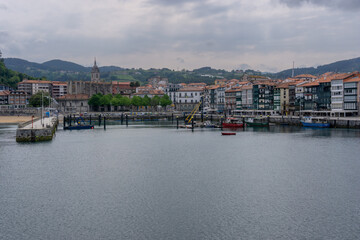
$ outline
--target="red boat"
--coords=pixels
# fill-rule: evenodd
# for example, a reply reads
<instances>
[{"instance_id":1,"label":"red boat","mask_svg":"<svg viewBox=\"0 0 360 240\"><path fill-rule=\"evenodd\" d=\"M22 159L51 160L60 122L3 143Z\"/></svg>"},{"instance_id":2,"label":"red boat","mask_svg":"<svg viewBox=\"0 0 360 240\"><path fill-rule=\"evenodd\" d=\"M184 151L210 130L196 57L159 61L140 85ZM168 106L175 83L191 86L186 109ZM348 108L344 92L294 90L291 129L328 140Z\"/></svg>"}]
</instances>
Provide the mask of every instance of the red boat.
<instances>
[{"instance_id":1,"label":"red boat","mask_svg":"<svg viewBox=\"0 0 360 240\"><path fill-rule=\"evenodd\" d=\"M243 127L243 123L238 119L237 118L233 118L229 117L229 119L228 117L224 123L222 123L222 127L225 128L241 128Z\"/></svg>"},{"instance_id":2,"label":"red boat","mask_svg":"<svg viewBox=\"0 0 360 240\"><path fill-rule=\"evenodd\" d=\"M222 135L236 135L236 133L234 132L222 132Z\"/></svg>"}]
</instances>

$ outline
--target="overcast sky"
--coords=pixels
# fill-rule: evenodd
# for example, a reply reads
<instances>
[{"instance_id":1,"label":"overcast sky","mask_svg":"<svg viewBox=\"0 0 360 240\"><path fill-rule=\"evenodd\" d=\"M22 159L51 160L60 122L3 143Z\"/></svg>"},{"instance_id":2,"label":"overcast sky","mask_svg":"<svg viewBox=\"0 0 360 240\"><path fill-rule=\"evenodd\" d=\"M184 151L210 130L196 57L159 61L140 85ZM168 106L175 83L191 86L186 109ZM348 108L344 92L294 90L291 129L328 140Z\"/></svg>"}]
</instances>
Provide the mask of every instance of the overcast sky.
<instances>
[{"instance_id":1,"label":"overcast sky","mask_svg":"<svg viewBox=\"0 0 360 240\"><path fill-rule=\"evenodd\" d=\"M99 66L112 65L133 68L150 68L191 69L207 66L229 70L249 68L265 71L278 71L292 67L293 60L296 67L315 66L360 56L360 0L182 0L61 0L0 0L0 47L5 57L19 57L30 61L41 62L56 59L71 61L87 66L92 65L95 55Z\"/></svg>"}]
</instances>

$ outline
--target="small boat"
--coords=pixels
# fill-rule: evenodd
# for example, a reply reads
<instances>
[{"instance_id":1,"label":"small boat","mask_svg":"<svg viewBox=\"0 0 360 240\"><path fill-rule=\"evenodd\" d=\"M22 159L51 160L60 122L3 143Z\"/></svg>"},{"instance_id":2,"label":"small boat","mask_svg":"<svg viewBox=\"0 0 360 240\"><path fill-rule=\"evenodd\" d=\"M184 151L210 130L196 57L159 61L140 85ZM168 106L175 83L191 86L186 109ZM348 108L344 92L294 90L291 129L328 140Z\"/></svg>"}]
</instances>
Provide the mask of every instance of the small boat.
<instances>
[{"instance_id":1,"label":"small boat","mask_svg":"<svg viewBox=\"0 0 360 240\"><path fill-rule=\"evenodd\" d=\"M224 123L222 123L222 127L225 128L241 128L243 127L243 123L239 120L241 119L234 118L232 117L228 117Z\"/></svg>"},{"instance_id":2,"label":"small boat","mask_svg":"<svg viewBox=\"0 0 360 240\"><path fill-rule=\"evenodd\" d=\"M203 127L208 128L215 128L215 124L211 123L210 121L206 121L206 123L205 121Z\"/></svg>"},{"instance_id":3,"label":"small boat","mask_svg":"<svg viewBox=\"0 0 360 240\"><path fill-rule=\"evenodd\" d=\"M94 127L94 125L75 125L73 126L66 126L65 125L64 130L78 130L89 129L93 129Z\"/></svg>"},{"instance_id":4,"label":"small boat","mask_svg":"<svg viewBox=\"0 0 360 240\"><path fill-rule=\"evenodd\" d=\"M77 130L90 129L94 129L94 125L88 124L86 124L84 120L81 116L77 118L76 119L76 125L70 126L72 125L66 126L64 126L63 130Z\"/></svg>"},{"instance_id":5,"label":"small boat","mask_svg":"<svg viewBox=\"0 0 360 240\"><path fill-rule=\"evenodd\" d=\"M222 135L236 135L236 133L234 132L222 132Z\"/></svg>"},{"instance_id":6,"label":"small boat","mask_svg":"<svg viewBox=\"0 0 360 240\"><path fill-rule=\"evenodd\" d=\"M329 128L330 127L330 123L325 119L315 119L311 117L304 117L304 120L301 120L301 124L305 127L325 128Z\"/></svg>"},{"instance_id":7,"label":"small boat","mask_svg":"<svg viewBox=\"0 0 360 240\"><path fill-rule=\"evenodd\" d=\"M253 127L267 127L269 126L269 122L268 122L267 118L249 118L249 119L245 121L246 125L246 126Z\"/></svg>"}]
</instances>

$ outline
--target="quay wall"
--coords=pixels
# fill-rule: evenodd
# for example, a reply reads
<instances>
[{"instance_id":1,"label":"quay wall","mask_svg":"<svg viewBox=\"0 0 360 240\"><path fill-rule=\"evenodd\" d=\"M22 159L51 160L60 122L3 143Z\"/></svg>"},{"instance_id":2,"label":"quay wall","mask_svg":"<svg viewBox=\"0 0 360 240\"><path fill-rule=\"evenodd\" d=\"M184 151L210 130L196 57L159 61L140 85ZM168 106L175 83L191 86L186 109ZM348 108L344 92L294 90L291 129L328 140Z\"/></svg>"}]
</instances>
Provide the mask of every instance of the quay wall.
<instances>
[{"instance_id":1,"label":"quay wall","mask_svg":"<svg viewBox=\"0 0 360 240\"><path fill-rule=\"evenodd\" d=\"M160 114L159 113L151 114L126 113L120 114L102 113L92 114L91 117L92 121L97 121L100 114L101 118L102 122L105 115L106 120L121 120L125 121L127 115L128 121L135 120L150 120L165 119L176 122L176 118L180 121L184 121L184 115L177 113L177 114L169 112ZM315 119L324 119L328 120L332 128L355 128L360 129L360 118L332 117L312 117ZM277 124L281 125L282 124L297 126L301 126L301 117L297 116L289 116L271 115L267 117L269 118L269 123ZM203 121L212 120L215 124L216 122L220 123L221 119L225 120L226 116L218 114L203 114ZM259 117L254 115L247 115L241 116L237 115L233 117L239 118L245 120L252 117ZM195 121L201 121L201 114L197 114L193 116ZM88 116L83 116L84 120L89 120L91 116L87 115Z\"/></svg>"},{"instance_id":2,"label":"quay wall","mask_svg":"<svg viewBox=\"0 0 360 240\"><path fill-rule=\"evenodd\" d=\"M46 125L44 128L36 129L30 129L24 128L26 125L23 124L19 126L16 132L16 141L19 142L31 142L48 141L52 140L53 137L57 128L58 121L54 118L51 123L50 125Z\"/></svg>"}]
</instances>

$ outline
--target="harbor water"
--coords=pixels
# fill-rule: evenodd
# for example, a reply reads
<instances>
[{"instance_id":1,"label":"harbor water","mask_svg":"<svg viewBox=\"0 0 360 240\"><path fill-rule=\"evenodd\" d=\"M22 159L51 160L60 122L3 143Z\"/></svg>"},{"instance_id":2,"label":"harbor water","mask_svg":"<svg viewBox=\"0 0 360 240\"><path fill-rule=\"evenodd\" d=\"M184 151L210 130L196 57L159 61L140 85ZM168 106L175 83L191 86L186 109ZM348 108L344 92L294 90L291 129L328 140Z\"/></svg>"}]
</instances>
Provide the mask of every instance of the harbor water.
<instances>
[{"instance_id":1,"label":"harbor water","mask_svg":"<svg viewBox=\"0 0 360 240\"><path fill-rule=\"evenodd\" d=\"M73 131L58 130L52 141L37 143L15 143L16 125L0 125L0 239L12 240L31 239L297 239L360 239L360 129L308 129L299 127L275 126L268 128L250 128L238 131L235 136L222 136L220 130L198 129L193 131L152 122L128 126L107 125L107 129L97 128L93 130Z\"/></svg>"}]
</instances>

